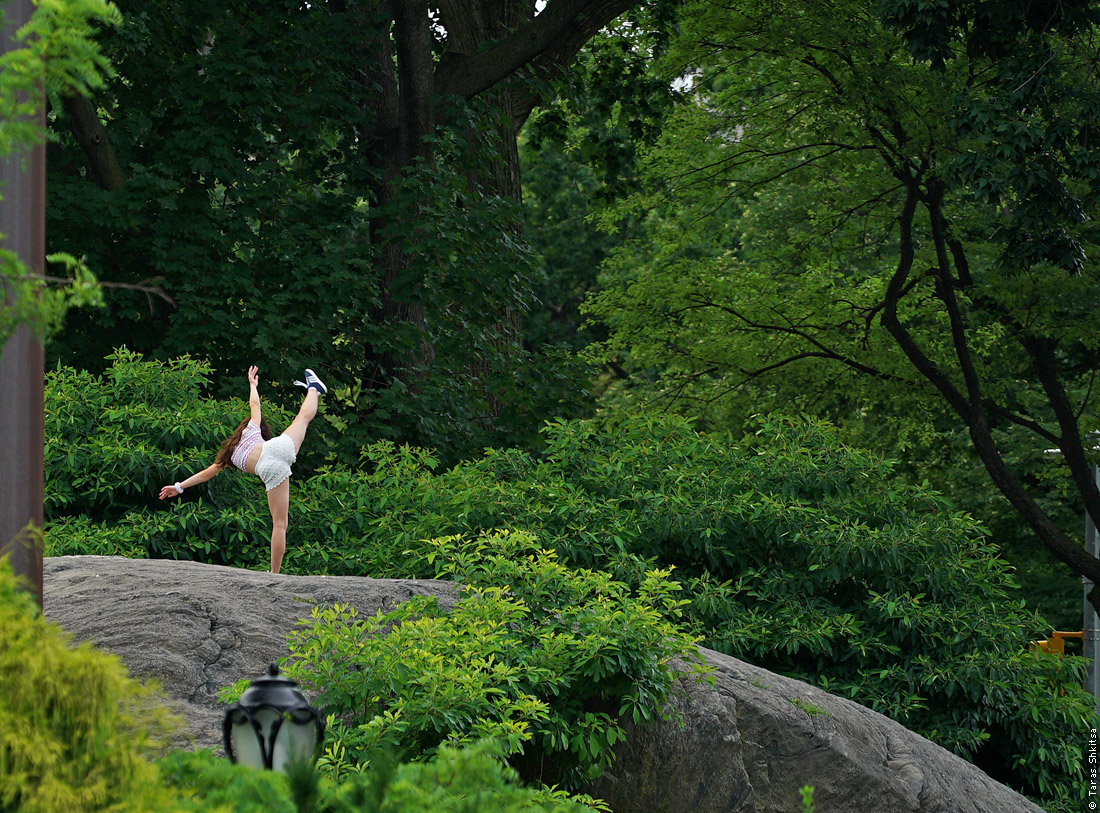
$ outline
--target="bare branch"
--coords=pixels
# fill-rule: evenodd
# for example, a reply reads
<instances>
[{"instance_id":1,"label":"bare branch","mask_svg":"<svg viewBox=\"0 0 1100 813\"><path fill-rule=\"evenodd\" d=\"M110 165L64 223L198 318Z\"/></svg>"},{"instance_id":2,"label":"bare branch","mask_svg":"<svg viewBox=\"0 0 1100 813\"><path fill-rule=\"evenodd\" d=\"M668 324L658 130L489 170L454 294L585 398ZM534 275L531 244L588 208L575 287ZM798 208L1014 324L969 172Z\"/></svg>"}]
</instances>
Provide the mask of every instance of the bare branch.
<instances>
[{"instance_id":1,"label":"bare branch","mask_svg":"<svg viewBox=\"0 0 1100 813\"><path fill-rule=\"evenodd\" d=\"M566 63L598 31L625 11L638 4L638 0L556 0L544 7L543 11L516 29L508 36L486 50L475 54L448 53L440 63L435 74L436 93L470 98L506 79L523 67L533 64L545 71L554 71Z\"/></svg>"},{"instance_id":2,"label":"bare branch","mask_svg":"<svg viewBox=\"0 0 1100 813\"><path fill-rule=\"evenodd\" d=\"M151 314L153 312L152 301L154 297L159 298L174 308L178 308L176 301L161 287L148 285L148 283L165 281L163 277L153 277L136 283L126 283L97 280L95 286L103 288L134 291L145 294L149 302ZM71 286L76 282L72 278L43 275L24 275L13 279L18 282L43 282L54 285L64 285Z\"/></svg>"}]
</instances>

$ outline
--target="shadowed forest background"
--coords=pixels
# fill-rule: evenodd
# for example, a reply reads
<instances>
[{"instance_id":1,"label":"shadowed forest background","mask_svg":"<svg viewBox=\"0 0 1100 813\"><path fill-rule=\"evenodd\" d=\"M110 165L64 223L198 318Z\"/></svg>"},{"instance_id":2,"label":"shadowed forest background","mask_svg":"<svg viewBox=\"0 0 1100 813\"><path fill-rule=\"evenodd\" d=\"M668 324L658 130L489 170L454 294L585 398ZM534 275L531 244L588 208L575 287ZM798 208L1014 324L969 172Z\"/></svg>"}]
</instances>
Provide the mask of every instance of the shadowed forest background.
<instances>
[{"instance_id":1,"label":"shadowed forest background","mask_svg":"<svg viewBox=\"0 0 1100 813\"><path fill-rule=\"evenodd\" d=\"M426 539L525 531L565 560L640 589L654 567L685 591L684 627L709 645L865 702L963 755L1027 794L1069 805L1087 725L1078 659L1048 663L1027 650L1028 641L1081 625L1081 575L1097 572L1080 550L1085 509L1100 516L1100 496L1090 478L1100 343L1095 232L1100 156L1093 143L1100 106L1095 9L1086 3L950 2L550 2L538 12L512 3L117 2L122 19L96 35L113 73L94 93L50 92L48 250L78 257L108 286L102 307L73 309L47 345L47 551L188 558L247 567L262 561L267 531L242 475L164 511L155 490L204 464L243 414L247 365L259 364L262 395L285 426L302 367L313 367L331 388L296 468L287 571L434 577L430 556L395 572L392 558Z\"/></svg>"}]
</instances>

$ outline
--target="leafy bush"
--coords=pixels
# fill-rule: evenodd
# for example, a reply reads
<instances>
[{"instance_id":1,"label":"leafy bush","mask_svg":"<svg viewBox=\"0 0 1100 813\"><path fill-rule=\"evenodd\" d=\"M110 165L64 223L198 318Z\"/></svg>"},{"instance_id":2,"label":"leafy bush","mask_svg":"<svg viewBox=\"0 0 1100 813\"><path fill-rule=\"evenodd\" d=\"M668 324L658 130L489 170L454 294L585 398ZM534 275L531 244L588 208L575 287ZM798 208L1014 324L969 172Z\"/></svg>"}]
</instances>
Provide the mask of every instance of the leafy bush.
<instances>
[{"instance_id":1,"label":"leafy bush","mask_svg":"<svg viewBox=\"0 0 1100 813\"><path fill-rule=\"evenodd\" d=\"M155 706L151 691L131 681L120 661L87 645L71 648L66 634L45 620L26 593L20 590L6 558L0 560L0 673L3 677L3 690L0 694L0 812L51 813L58 811L143 811L168 809L168 798L159 782L156 766L147 759L168 720Z\"/></svg>"},{"instance_id":2,"label":"leafy bush","mask_svg":"<svg viewBox=\"0 0 1100 813\"><path fill-rule=\"evenodd\" d=\"M47 554L97 553L204 561L250 567L267 561L270 529L264 492L251 477L231 469L216 477L205 489L191 491L168 504L158 501L159 488L209 465L222 441L248 413L245 402L221 402L200 397L208 382L209 366L187 357L163 363L146 360L123 348L110 357L112 364L102 377L60 366L47 375L45 427ZM263 412L273 428L289 424L288 415L265 399Z\"/></svg>"},{"instance_id":3,"label":"leafy bush","mask_svg":"<svg viewBox=\"0 0 1100 813\"><path fill-rule=\"evenodd\" d=\"M433 576L432 567L415 553L423 539L449 534L477 535L498 528L523 529L574 565L605 570L621 581L637 585L647 568L673 566L689 604L684 613L687 626L709 646L861 701L977 763L993 776L1046 799L1074 798L1080 789L1081 749L1093 717L1089 696L1081 689L1084 661L1029 652L1027 641L1047 633L1040 619L1006 598L1012 575L973 518L949 510L941 497L926 488L894 485L889 462L837 443L832 429L818 422L769 419L740 444L725 433L700 434L678 419L632 419L611 427L579 422L551 424L545 431L546 448L538 457L519 450L488 450L483 457L437 474L427 453L378 444L366 450L369 472L327 471L306 483L308 505L329 506L322 517L304 519L325 543L303 545L302 556L319 569L321 545L346 572L385 576Z\"/></svg>"},{"instance_id":4,"label":"leafy bush","mask_svg":"<svg viewBox=\"0 0 1100 813\"><path fill-rule=\"evenodd\" d=\"M501 760L495 744L483 741L464 748L442 747L431 762L398 764L392 758L383 760L370 772L350 774L337 783L323 780L306 767L285 776L279 772L261 771L232 764L208 751L172 754L159 764L170 788L180 799L180 810L208 813L308 813L466 813L474 811L581 813L592 808L558 791L523 787L516 776Z\"/></svg>"},{"instance_id":5,"label":"leafy bush","mask_svg":"<svg viewBox=\"0 0 1100 813\"><path fill-rule=\"evenodd\" d=\"M681 603L673 597L679 586L667 579L667 572L650 572L635 596L606 574L566 568L551 551L540 551L530 535L506 533L471 541L456 537L426 542L418 555L436 564L437 575L456 577L465 587L451 610L443 612L433 597L418 597L363 621L349 608L316 609L304 628L291 634L289 673L317 694L317 703L333 715L324 763L337 777L373 760L379 752L396 745L412 756L432 755L441 744L464 745L487 738L496 740L526 778L571 785L597 775L611 764L614 746L625 736L619 720L623 714L641 722L659 714L673 687L672 657L692 657L694 644L668 620L679 618Z\"/></svg>"},{"instance_id":6,"label":"leafy bush","mask_svg":"<svg viewBox=\"0 0 1100 813\"><path fill-rule=\"evenodd\" d=\"M189 752L172 752L158 762L164 783L177 799L178 809L182 811L201 811L205 813L298 813L284 774L280 772L261 770L232 763L208 750Z\"/></svg>"},{"instance_id":7,"label":"leafy bush","mask_svg":"<svg viewBox=\"0 0 1100 813\"><path fill-rule=\"evenodd\" d=\"M506 813L541 811L548 813L585 813L600 805L586 803L583 797L575 799L558 790L520 787L516 774L501 762L492 743L480 743L460 749L444 745L440 747L437 757L428 763L410 763L401 765L392 775L373 773L363 774L346 782L340 798L347 800L347 811L385 813L466 813L472 811L499 811ZM371 801L378 796L380 800L372 806Z\"/></svg>"},{"instance_id":8,"label":"leafy bush","mask_svg":"<svg viewBox=\"0 0 1100 813\"><path fill-rule=\"evenodd\" d=\"M684 623L708 645L867 704L976 762L997 778L1048 800L1078 793L1081 783L1081 750L1092 722L1091 701L1080 687L1084 661L1030 653L1026 642L1049 632L1034 615L1005 598L1012 576L972 517L949 510L942 498L927 488L897 485L889 462L840 444L830 426L810 420L763 419L755 433L739 441L725 433L700 434L679 418L628 418L619 423L557 422L545 427L541 453L499 449L442 472L431 453L381 442L364 449L361 469L327 468L293 485L287 571L396 577L435 577L438 569L425 540L459 535L471 540L504 528L524 532L571 566L598 570L636 588L649 570L671 568L683 588ZM136 494L116 493L106 522L90 513L51 524L46 538L51 552L81 546L197 558L245 566L267 562L267 521L261 493L228 499L217 479L204 497L198 489L169 511ZM198 385L193 385L178 419L157 425L209 432L202 416L228 406L197 402ZM47 491L54 502L78 469L55 451L48 460ZM135 421L135 442L157 447L149 465L185 454ZM148 380L194 373L194 361L141 367ZM109 446L81 443L86 467L111 469ZM85 386L95 395L106 385L80 378L64 396L76 400ZM48 389L48 411L58 410L55 381L76 376L59 370ZM113 428L116 446L130 446L124 420ZM131 392L129 410L147 409ZM58 443L48 414L48 445ZM67 497L69 507L86 498L77 493Z\"/></svg>"}]
</instances>

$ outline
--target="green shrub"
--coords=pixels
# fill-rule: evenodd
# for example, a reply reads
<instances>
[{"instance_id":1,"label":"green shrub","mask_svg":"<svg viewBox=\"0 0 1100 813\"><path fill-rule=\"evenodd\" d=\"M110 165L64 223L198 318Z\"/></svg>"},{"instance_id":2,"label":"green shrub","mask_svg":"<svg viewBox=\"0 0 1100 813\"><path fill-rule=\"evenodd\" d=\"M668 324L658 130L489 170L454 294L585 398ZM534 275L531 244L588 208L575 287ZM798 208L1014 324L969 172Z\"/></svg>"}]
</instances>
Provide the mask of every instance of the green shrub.
<instances>
[{"instance_id":1,"label":"green shrub","mask_svg":"<svg viewBox=\"0 0 1100 813\"><path fill-rule=\"evenodd\" d=\"M124 348L109 357L113 365L101 376L61 367L47 374L45 426L47 554L101 553L156 558L188 559L252 568L268 561L270 525L264 492L254 477L229 469L207 485L164 504L157 498L160 488L210 465L222 441L248 413L243 383L240 402L220 402L200 397L208 382L209 366L187 357L164 363L145 360ZM264 414L273 428L290 423L285 413L265 399Z\"/></svg>"},{"instance_id":2,"label":"green shrub","mask_svg":"<svg viewBox=\"0 0 1100 813\"><path fill-rule=\"evenodd\" d=\"M209 750L172 752L158 762L164 783L177 800L177 808L182 811L201 811L205 813L299 813L284 774L280 772L259 770L247 766L237 765Z\"/></svg>"},{"instance_id":3,"label":"green shrub","mask_svg":"<svg viewBox=\"0 0 1100 813\"><path fill-rule=\"evenodd\" d=\"M1012 576L973 518L948 510L943 499L926 488L895 485L888 461L839 445L831 427L812 421L765 420L757 433L739 443L726 434L701 434L675 419L631 419L613 427L580 422L551 424L545 432L546 448L538 457L518 450L488 450L482 458L436 474L426 453L379 444L366 450L369 472L324 471L305 484L303 502L324 513L301 518L315 530L308 536L347 572L384 576L433 576L419 541L446 534L481 534L496 528L523 529L574 565L606 570L622 581L636 585L648 567L674 567L686 600L685 623L706 645L858 700L977 763L995 777L1045 799L1076 798L1081 782L1081 748L1093 719L1090 699L1081 689L1084 661L1029 652L1028 641L1047 632L1041 620L1006 598ZM308 541L301 552L313 566L325 567Z\"/></svg>"},{"instance_id":4,"label":"green shrub","mask_svg":"<svg viewBox=\"0 0 1100 813\"><path fill-rule=\"evenodd\" d=\"M167 720L150 691L132 681L118 660L87 645L72 648L65 633L41 617L32 601L19 589L6 558L0 561L0 673L4 685L0 695L0 812L53 813L60 811L145 811L170 809L169 798L159 782L157 768L146 757L152 752Z\"/></svg>"},{"instance_id":5,"label":"green shrub","mask_svg":"<svg viewBox=\"0 0 1100 813\"><path fill-rule=\"evenodd\" d=\"M435 563L438 575L455 577L465 585L452 609L443 612L434 598L416 597L390 611L362 620L349 608L316 609L304 628L291 634L289 673L318 695L316 702L332 716L324 764L336 777L372 761L377 753L394 746L417 758L433 755L442 744L461 746L486 738L497 740L525 778L571 785L597 775L611 764L615 744L625 736L619 720L623 714L640 723L659 714L675 683L670 659L694 655L694 643L667 619L679 617L678 586L663 572L650 573L635 595L603 573L566 568L551 551L541 551L527 534L500 534L472 541L452 538L428 542L420 555Z\"/></svg>"},{"instance_id":6,"label":"green shrub","mask_svg":"<svg viewBox=\"0 0 1100 813\"><path fill-rule=\"evenodd\" d=\"M442 746L432 761L399 764L391 758L382 759L372 771L347 775L339 782L325 781L304 768L289 775L234 765L208 751L172 754L159 763L170 789L180 798L179 810L209 813L384 813L520 813L582 813L593 808L559 791L524 787L501 759L495 743L481 742L462 748Z\"/></svg>"},{"instance_id":7,"label":"green shrub","mask_svg":"<svg viewBox=\"0 0 1100 813\"><path fill-rule=\"evenodd\" d=\"M404 763L391 775L372 772L349 779L338 798L346 799L347 810L368 813L478 813L485 811L505 813L522 813L540 811L547 813L587 813L593 809L607 809L597 804L579 800L560 791L521 786L515 773L499 760L495 744L479 743L462 749L442 745L435 759L428 763ZM372 807L371 800L379 797L378 803Z\"/></svg>"},{"instance_id":8,"label":"green shrub","mask_svg":"<svg viewBox=\"0 0 1100 813\"><path fill-rule=\"evenodd\" d=\"M684 622L706 645L858 700L974 761L997 778L1044 799L1075 798L1083 786L1080 751L1094 722L1089 698L1081 688L1083 660L1030 653L1027 642L1050 632L1038 618L1006 598L1013 577L978 524L927 488L898 485L889 462L840 444L830 426L812 420L763 419L754 435L738 440L725 433L702 434L680 419L635 417L613 424L558 422L546 426L542 451L487 450L482 457L440 472L432 453L382 442L366 448L360 469L328 468L293 483L286 572L432 578L438 572L426 540L456 535L472 540L500 529L524 531L571 566L603 571L636 589L649 569L673 567L685 601ZM144 443L150 448L148 484L172 481L185 447L146 430L142 419L114 421L110 445L97 439L94 420L66 432L81 438L79 467L62 452L52 411L73 410L86 391L99 400L113 373L102 381L62 370L52 376L48 392L48 494L58 518L60 494L70 518L47 527L48 550L125 550L258 567L267 561L268 521L262 491L238 478L191 491L183 505L155 505L147 485L139 493L100 489L98 503L67 484L87 466L122 481L113 471L124 465L114 450ZM237 406L201 402L201 367L188 359L166 365L129 360L151 385L127 392L133 415L149 413L165 392L177 400L156 426L209 435L196 467L211 455L221 432L210 432L206 413L224 414L223 427L234 425Z\"/></svg>"}]
</instances>

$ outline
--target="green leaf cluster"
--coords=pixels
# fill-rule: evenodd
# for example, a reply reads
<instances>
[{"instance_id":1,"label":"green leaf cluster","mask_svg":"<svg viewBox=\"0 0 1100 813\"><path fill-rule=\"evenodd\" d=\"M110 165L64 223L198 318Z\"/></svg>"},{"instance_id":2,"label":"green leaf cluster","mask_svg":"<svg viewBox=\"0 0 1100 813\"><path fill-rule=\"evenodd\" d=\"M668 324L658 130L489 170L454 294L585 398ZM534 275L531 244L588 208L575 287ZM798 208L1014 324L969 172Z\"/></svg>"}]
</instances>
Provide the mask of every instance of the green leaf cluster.
<instances>
[{"instance_id":1,"label":"green leaf cluster","mask_svg":"<svg viewBox=\"0 0 1100 813\"><path fill-rule=\"evenodd\" d=\"M44 87L51 93L84 92L102 86L113 71L96 38L101 26L117 26L121 19L117 7L105 0L39 0L29 19L15 34L15 39L24 45L5 51L0 61L0 155L44 141L46 134L39 127L37 117L41 110L38 98Z\"/></svg>"},{"instance_id":2,"label":"green leaf cluster","mask_svg":"<svg viewBox=\"0 0 1100 813\"><path fill-rule=\"evenodd\" d=\"M206 751L173 754L158 763L169 787L179 797L178 810L235 813L472 813L476 811L579 813L593 809L586 797L572 797L562 792L523 786L514 772L501 760L499 748L488 740L462 748L443 745L434 759L424 762L399 762L388 754L368 772L349 774L338 782L317 775L307 766L299 766L288 775L237 766Z\"/></svg>"},{"instance_id":3,"label":"green leaf cluster","mask_svg":"<svg viewBox=\"0 0 1100 813\"><path fill-rule=\"evenodd\" d=\"M5 51L0 58L0 158L22 153L47 139L39 123L44 88L55 100L59 94L85 93L104 84L112 70L95 37L101 27L118 25L120 18L117 8L105 0L40 0L26 23L14 35L22 45ZM7 290L6 301L0 308L0 347L19 325L28 325L40 338L59 328L69 308L102 304L102 295L87 264L68 253L55 253L46 259L62 267L66 282L47 286L15 252L0 247L0 276Z\"/></svg>"},{"instance_id":4,"label":"green leaf cluster","mask_svg":"<svg viewBox=\"0 0 1100 813\"><path fill-rule=\"evenodd\" d=\"M427 541L403 555L433 564L437 576L458 579L464 586L455 604L444 612L435 598L413 598L392 610L361 621L351 608L317 609L291 637L289 673L316 693L318 704L332 715L324 763L336 776L370 763L381 750L395 745L416 758L433 755L441 744L464 745L486 738L497 740L523 776L546 783L572 785L602 773L612 762L615 744L623 739L622 717L641 724L659 715L674 686L673 658L693 658L694 641L676 628L684 602L674 599L680 585L669 580L667 571L650 571L635 594L605 573L566 567L552 551L541 550L529 534L502 533L478 538L452 537Z\"/></svg>"}]
</instances>

